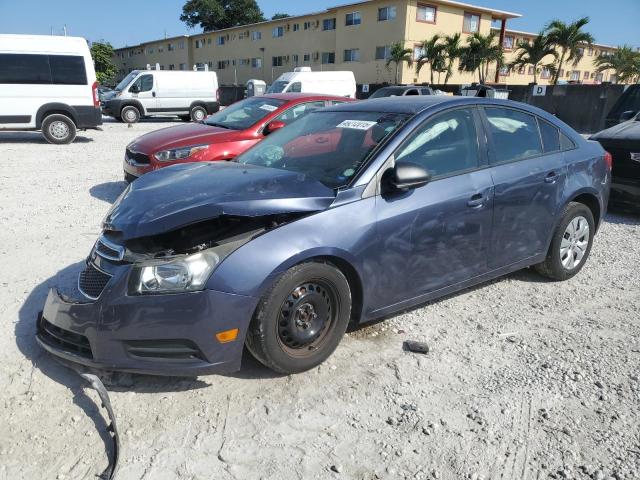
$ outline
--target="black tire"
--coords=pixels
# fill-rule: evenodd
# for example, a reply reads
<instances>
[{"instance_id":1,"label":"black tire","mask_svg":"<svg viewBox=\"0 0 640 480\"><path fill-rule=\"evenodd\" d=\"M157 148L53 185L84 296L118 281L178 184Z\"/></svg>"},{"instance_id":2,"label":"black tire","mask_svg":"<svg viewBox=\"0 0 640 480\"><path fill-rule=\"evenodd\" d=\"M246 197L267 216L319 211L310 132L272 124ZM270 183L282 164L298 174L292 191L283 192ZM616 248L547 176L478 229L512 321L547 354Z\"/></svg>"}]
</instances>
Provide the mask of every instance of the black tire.
<instances>
[{"instance_id":1,"label":"black tire","mask_svg":"<svg viewBox=\"0 0 640 480\"><path fill-rule=\"evenodd\" d=\"M246 339L247 348L257 360L274 371L285 374L299 373L313 368L326 360L334 351L343 337L350 320L352 299L348 281L340 271L329 263L310 262L294 266L279 277L261 299L252 319Z\"/></svg>"},{"instance_id":2,"label":"black tire","mask_svg":"<svg viewBox=\"0 0 640 480\"><path fill-rule=\"evenodd\" d=\"M190 122L191 120L191 116L189 115L182 115L178 117L184 122Z\"/></svg>"},{"instance_id":3,"label":"black tire","mask_svg":"<svg viewBox=\"0 0 640 480\"><path fill-rule=\"evenodd\" d=\"M536 271L544 276L553 280L560 281L566 280L576 275L584 266L589 256L592 247L595 230L595 224L592 212L587 206L581 203L571 202L565 208L561 216L561 219L554 233L547 256L545 261L535 266ZM574 220L580 222L580 218L585 219L588 224L589 232L581 235L577 234L575 240L567 230L569 226ZM586 242L588 242L583 249L578 249L584 252L578 263L572 266L567 266L563 263L563 259L571 263L575 263L577 256L577 246ZM561 251L563 239L570 244L576 245L574 248L570 248L566 254Z\"/></svg>"},{"instance_id":4,"label":"black tire","mask_svg":"<svg viewBox=\"0 0 640 480\"><path fill-rule=\"evenodd\" d=\"M191 108L190 113L190 117L193 122L201 122L207 117L208 113L205 107L204 107L200 105L196 105Z\"/></svg>"},{"instance_id":5,"label":"black tire","mask_svg":"<svg viewBox=\"0 0 640 480\"><path fill-rule=\"evenodd\" d=\"M62 114L49 114L43 121L41 126L43 135L48 142L54 144L68 144L74 141L77 132L75 124L71 118Z\"/></svg>"},{"instance_id":6,"label":"black tire","mask_svg":"<svg viewBox=\"0 0 640 480\"><path fill-rule=\"evenodd\" d=\"M136 123L141 119L141 114L137 107L130 105L128 105L122 108L120 116L123 122L130 124Z\"/></svg>"}]
</instances>

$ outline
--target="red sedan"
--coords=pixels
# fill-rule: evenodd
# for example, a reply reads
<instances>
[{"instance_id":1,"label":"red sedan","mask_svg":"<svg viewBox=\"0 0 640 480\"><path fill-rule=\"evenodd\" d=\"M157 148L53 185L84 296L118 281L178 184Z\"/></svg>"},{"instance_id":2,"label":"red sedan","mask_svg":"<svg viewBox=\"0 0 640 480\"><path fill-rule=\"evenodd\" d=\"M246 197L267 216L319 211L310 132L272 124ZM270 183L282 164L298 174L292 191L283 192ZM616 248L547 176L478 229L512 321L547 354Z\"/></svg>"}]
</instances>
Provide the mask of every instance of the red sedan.
<instances>
[{"instance_id":1,"label":"red sedan","mask_svg":"<svg viewBox=\"0 0 640 480\"><path fill-rule=\"evenodd\" d=\"M127 146L124 161L125 181L130 182L150 171L178 163L205 161L230 160L262 140L268 134L283 127L313 110L340 103L348 102L353 100L343 97L295 93L291 94L272 94L244 99L208 117L202 123L193 123L161 129L141 136Z\"/></svg>"}]
</instances>

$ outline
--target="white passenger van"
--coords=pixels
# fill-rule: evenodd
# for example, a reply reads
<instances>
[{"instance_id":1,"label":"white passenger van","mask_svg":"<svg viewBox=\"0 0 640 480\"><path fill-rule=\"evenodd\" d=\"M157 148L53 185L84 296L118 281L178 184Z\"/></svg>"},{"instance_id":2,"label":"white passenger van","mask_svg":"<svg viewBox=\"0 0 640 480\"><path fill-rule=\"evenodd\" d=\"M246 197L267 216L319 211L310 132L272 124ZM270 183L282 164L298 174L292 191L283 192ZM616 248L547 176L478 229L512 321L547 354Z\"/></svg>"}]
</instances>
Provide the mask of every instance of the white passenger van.
<instances>
[{"instance_id":1,"label":"white passenger van","mask_svg":"<svg viewBox=\"0 0 640 480\"><path fill-rule=\"evenodd\" d=\"M87 41L78 37L0 34L0 130L42 130L43 135L50 143L63 144L72 142L75 138L77 129L93 129L102 124L95 72Z\"/></svg>"},{"instance_id":2,"label":"white passenger van","mask_svg":"<svg viewBox=\"0 0 640 480\"><path fill-rule=\"evenodd\" d=\"M356 82L353 72L349 71L312 71L310 67L298 67L292 72L283 73L268 89L266 93L284 93L299 92L342 96L356 99Z\"/></svg>"},{"instance_id":3,"label":"white passenger van","mask_svg":"<svg viewBox=\"0 0 640 480\"><path fill-rule=\"evenodd\" d=\"M143 117L159 115L176 115L185 121L203 121L206 116L219 110L219 96L217 74L212 71L175 71L153 70L133 70L116 86L114 96L103 103L103 113L128 123L136 123Z\"/></svg>"}]
</instances>

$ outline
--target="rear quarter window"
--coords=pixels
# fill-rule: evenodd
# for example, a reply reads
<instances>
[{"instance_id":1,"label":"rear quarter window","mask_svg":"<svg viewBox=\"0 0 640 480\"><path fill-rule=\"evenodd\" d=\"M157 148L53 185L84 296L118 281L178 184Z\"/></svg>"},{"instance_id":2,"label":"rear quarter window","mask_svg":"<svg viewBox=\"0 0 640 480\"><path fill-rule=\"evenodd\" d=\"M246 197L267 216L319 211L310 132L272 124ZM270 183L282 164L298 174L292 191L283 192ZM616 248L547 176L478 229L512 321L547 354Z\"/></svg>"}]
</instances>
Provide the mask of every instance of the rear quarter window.
<instances>
[{"instance_id":1,"label":"rear quarter window","mask_svg":"<svg viewBox=\"0 0 640 480\"><path fill-rule=\"evenodd\" d=\"M87 79L84 60L83 56L51 55L49 55L49 62L51 71L52 83L56 84L71 85L87 85Z\"/></svg>"},{"instance_id":2,"label":"rear quarter window","mask_svg":"<svg viewBox=\"0 0 640 480\"><path fill-rule=\"evenodd\" d=\"M560 141L560 133L559 129L547 122L539 118L538 121L545 154L546 153L556 152L561 150Z\"/></svg>"}]
</instances>

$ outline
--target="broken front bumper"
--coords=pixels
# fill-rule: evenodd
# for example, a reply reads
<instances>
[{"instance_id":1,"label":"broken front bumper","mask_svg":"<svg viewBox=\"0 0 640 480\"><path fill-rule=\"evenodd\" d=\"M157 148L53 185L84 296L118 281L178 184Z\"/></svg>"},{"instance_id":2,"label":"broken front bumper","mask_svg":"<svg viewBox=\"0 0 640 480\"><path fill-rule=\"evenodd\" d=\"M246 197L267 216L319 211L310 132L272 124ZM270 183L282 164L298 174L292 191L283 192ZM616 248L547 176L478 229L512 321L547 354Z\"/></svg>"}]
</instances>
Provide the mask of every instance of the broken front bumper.
<instances>
[{"instance_id":1,"label":"broken front bumper","mask_svg":"<svg viewBox=\"0 0 640 480\"><path fill-rule=\"evenodd\" d=\"M117 289L107 289L96 302L82 303L64 298L53 288L48 295L43 312L38 321L37 342L50 353L72 362L95 368L156 375L191 376L237 371L240 367L243 348L243 340L256 303L253 298L209 290L190 293L167 295L129 296L116 294ZM238 328L239 332L235 341L222 344L216 338L217 332Z\"/></svg>"}]
</instances>

